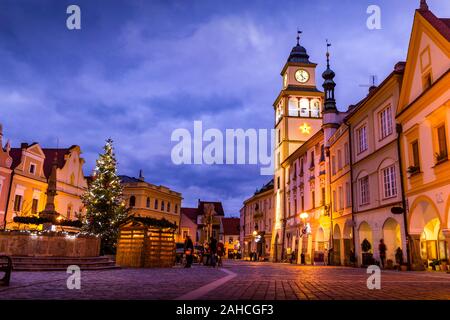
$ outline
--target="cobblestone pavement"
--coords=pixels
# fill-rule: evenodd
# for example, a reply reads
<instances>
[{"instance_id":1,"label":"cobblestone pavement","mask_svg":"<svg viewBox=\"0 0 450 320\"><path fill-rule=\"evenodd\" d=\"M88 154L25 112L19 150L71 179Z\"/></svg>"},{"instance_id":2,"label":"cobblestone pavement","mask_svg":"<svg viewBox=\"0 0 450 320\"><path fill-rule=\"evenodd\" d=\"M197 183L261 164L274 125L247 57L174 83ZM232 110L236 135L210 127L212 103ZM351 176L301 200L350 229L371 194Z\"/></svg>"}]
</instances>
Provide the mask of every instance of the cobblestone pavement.
<instances>
[{"instance_id":1,"label":"cobblestone pavement","mask_svg":"<svg viewBox=\"0 0 450 320\"><path fill-rule=\"evenodd\" d=\"M201 266L193 266L190 270L178 267L170 269L122 269L98 271L81 271L81 290L69 290L66 283L70 274L63 272L13 272L10 287L0 287L0 299L90 299L173 299L223 277L224 273L220 270Z\"/></svg>"},{"instance_id":2,"label":"cobblestone pavement","mask_svg":"<svg viewBox=\"0 0 450 320\"><path fill-rule=\"evenodd\" d=\"M370 275L366 273L366 269L359 268L319 266L305 266L241 261L239 262L229 262L227 268L238 275L231 281L202 297L202 299L214 299L235 300L239 299L250 300L333 300L337 299L342 300L393 299L397 300L428 299L450 299L450 275L443 272L413 272L381 271L381 290L368 290L367 285L367 280Z\"/></svg>"},{"instance_id":3,"label":"cobblestone pavement","mask_svg":"<svg viewBox=\"0 0 450 320\"><path fill-rule=\"evenodd\" d=\"M450 299L450 274L438 272L407 272L383 271L381 277L381 290L369 290L366 285L368 275L365 269L338 267L300 266L294 265L237 261L225 261L225 269L236 274L231 280L215 288L212 283L228 275L224 271L196 265L191 269L176 268L170 269L125 269L98 271L82 271L80 290L67 290L66 282L69 275L64 272L17 272L13 273L10 287L0 287L0 299L174 299L200 289L213 287L212 291L205 290L200 299L234 300L239 299L267 300L278 299L282 300L299 299L412 299Z\"/></svg>"}]
</instances>

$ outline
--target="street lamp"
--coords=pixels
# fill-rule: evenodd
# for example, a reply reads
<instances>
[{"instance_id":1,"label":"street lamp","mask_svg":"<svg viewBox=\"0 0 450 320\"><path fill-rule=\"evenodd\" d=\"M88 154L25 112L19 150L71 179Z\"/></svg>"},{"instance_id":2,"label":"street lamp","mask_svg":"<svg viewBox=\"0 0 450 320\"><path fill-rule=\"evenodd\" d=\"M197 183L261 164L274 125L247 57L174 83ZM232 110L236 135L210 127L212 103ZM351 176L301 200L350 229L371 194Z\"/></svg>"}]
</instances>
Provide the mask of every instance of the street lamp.
<instances>
[{"instance_id":1,"label":"street lamp","mask_svg":"<svg viewBox=\"0 0 450 320\"><path fill-rule=\"evenodd\" d=\"M303 211L300 215L300 217L303 221L305 224L305 220L309 217L308 213L304 212Z\"/></svg>"},{"instance_id":2,"label":"street lamp","mask_svg":"<svg viewBox=\"0 0 450 320\"><path fill-rule=\"evenodd\" d=\"M256 237L258 233L258 231L256 230L253 231L253 236L255 236Z\"/></svg>"}]
</instances>

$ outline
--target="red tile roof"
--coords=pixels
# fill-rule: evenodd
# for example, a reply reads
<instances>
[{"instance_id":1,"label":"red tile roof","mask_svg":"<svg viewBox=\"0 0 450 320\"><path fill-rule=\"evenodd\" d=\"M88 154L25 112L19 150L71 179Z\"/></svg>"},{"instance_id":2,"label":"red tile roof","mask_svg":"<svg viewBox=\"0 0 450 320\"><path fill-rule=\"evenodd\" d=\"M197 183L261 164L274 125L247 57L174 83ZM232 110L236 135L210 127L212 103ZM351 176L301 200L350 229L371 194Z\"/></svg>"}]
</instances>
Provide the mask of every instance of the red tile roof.
<instances>
[{"instance_id":1,"label":"red tile roof","mask_svg":"<svg viewBox=\"0 0 450 320\"><path fill-rule=\"evenodd\" d=\"M421 9L417 10L436 30L448 41L450 41L450 19L446 18L439 18L434 15L431 11L427 10L419 10Z\"/></svg>"},{"instance_id":2,"label":"red tile roof","mask_svg":"<svg viewBox=\"0 0 450 320\"><path fill-rule=\"evenodd\" d=\"M222 223L223 227L224 235L239 235L240 231L240 219L238 218L222 218Z\"/></svg>"},{"instance_id":3,"label":"red tile roof","mask_svg":"<svg viewBox=\"0 0 450 320\"><path fill-rule=\"evenodd\" d=\"M44 165L44 173L47 178L50 176L54 158L57 153L57 166L60 170L64 166L66 161L65 159L65 155L70 153L70 150L76 146L72 146L68 148L41 148L45 156ZM16 168L20 164L22 155L22 148L11 148L10 152L10 156L11 156L13 160L12 165L12 169ZM25 147L29 148L36 143L34 143Z\"/></svg>"},{"instance_id":4,"label":"red tile roof","mask_svg":"<svg viewBox=\"0 0 450 320\"><path fill-rule=\"evenodd\" d=\"M197 223L197 217L199 214L198 208L184 208L182 207L180 211L180 212L191 220L195 223Z\"/></svg>"}]
</instances>

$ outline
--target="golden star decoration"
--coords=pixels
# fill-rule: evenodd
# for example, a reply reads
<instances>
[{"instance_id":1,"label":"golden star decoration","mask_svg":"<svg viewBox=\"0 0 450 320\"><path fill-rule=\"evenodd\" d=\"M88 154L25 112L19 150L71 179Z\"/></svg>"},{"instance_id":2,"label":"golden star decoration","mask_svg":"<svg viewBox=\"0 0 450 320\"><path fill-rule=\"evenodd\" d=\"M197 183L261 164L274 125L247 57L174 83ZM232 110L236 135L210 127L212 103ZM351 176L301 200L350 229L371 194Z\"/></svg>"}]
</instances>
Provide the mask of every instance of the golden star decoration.
<instances>
[{"instance_id":1,"label":"golden star decoration","mask_svg":"<svg viewBox=\"0 0 450 320\"><path fill-rule=\"evenodd\" d=\"M311 126L310 126L306 123L303 124L303 125L299 127L303 134L310 134Z\"/></svg>"}]
</instances>

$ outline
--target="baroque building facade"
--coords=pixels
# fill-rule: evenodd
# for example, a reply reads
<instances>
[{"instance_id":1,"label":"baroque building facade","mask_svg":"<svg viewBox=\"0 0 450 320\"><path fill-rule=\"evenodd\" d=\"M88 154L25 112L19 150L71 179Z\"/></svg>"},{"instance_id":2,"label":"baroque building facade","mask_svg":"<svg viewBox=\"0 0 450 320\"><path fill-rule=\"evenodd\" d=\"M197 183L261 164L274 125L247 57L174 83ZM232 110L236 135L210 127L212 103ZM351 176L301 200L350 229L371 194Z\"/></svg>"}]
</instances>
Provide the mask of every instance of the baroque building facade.
<instances>
[{"instance_id":1,"label":"baroque building facade","mask_svg":"<svg viewBox=\"0 0 450 320\"><path fill-rule=\"evenodd\" d=\"M367 265L366 257L373 263L381 260L379 244L382 240L386 246L386 259L394 263L406 262L415 269L427 268L432 260L448 260L450 243L450 178L448 174L448 154L450 110L450 19L437 18L429 9L425 0L421 0L415 14L406 61L397 63L392 71L380 85L371 87L367 96L344 112L338 111L334 95L335 85L327 51L327 66L322 75L324 92L317 90L315 82L315 64L311 63L305 49L297 41L281 73L283 81L282 89L274 104L276 139L274 151L275 162L273 199L274 203L271 252L270 257L273 261L293 259L296 263L350 265ZM244 242L250 239L246 227L255 223L254 218L245 211L247 199L241 212L241 223ZM368 242L371 248L362 248L362 242Z\"/></svg>"}]
</instances>

